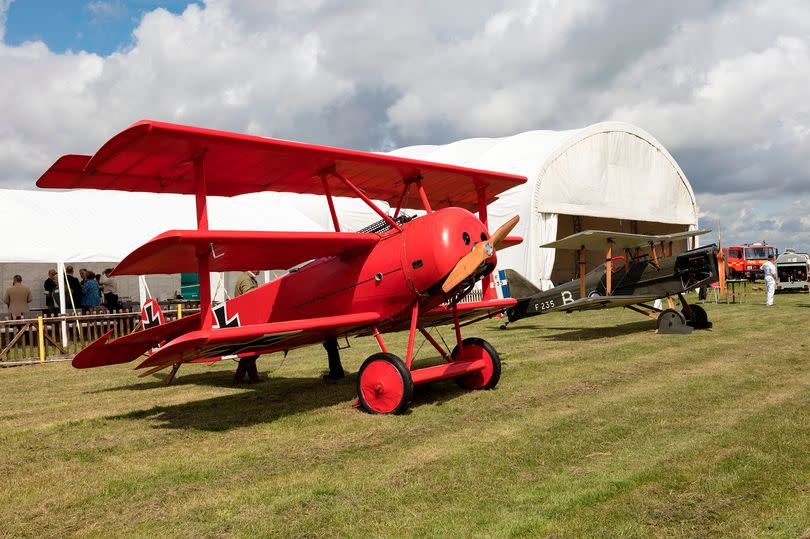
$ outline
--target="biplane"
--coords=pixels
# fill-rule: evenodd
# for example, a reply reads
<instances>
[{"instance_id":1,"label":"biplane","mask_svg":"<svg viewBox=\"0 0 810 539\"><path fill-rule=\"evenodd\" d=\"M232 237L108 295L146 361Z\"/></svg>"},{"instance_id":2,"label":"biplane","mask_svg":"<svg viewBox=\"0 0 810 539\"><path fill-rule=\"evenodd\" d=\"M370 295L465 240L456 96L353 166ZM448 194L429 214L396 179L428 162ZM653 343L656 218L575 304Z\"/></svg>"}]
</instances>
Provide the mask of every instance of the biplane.
<instances>
[{"instance_id":1,"label":"biplane","mask_svg":"<svg viewBox=\"0 0 810 539\"><path fill-rule=\"evenodd\" d=\"M140 121L110 139L93 155L66 155L58 159L36 183L41 188L77 188L195 195L197 229L166 231L135 250L115 267L112 275L199 273L201 312L171 322L151 324L140 331L111 340L110 331L74 356L73 367L84 368L126 363L147 354L136 368L145 370L143 376L171 367L170 378L182 364L222 358L284 351L341 336L374 336L381 351L365 359L356 378L359 406L371 413L403 413L412 401L413 386L451 377L470 390L494 388L500 377L500 357L493 346L480 338L461 338L460 322L493 316L514 305L516 300L484 297L481 301L460 303L479 279L487 280L497 261L496 251L520 240L506 237L518 220L516 216L490 235L487 225L487 207L500 193L526 181L525 177L395 157L152 121ZM235 196L260 190L323 195L334 225L333 232L297 232L209 230L206 202L208 196ZM298 269L220 305L211 306L210 272L294 267ZM357 197L379 216L380 222L360 232L342 231L333 198ZM420 332L445 360L444 364L414 369L414 341ZM427 330L442 323L454 325L456 348L446 351ZM409 330L404 359L389 350L382 334L402 330ZM424 210L424 216L405 215L405 210ZM394 211L384 211L375 201L387 202Z\"/></svg>"},{"instance_id":2,"label":"biplane","mask_svg":"<svg viewBox=\"0 0 810 539\"><path fill-rule=\"evenodd\" d=\"M541 246L563 250L576 250L580 277L543 292L514 270L505 270L509 296L518 300L517 305L506 310L509 322L532 316L558 311L570 312L605 308L624 307L656 319L659 333L689 333L694 329L704 329L712 326L702 306L688 303L682 293L710 285L719 280L718 261L719 251L715 245L693 249L677 255L672 254L673 242L708 233L705 229L662 235L651 235L601 231L584 231ZM586 250L605 249L605 262L586 274ZM668 302L668 307L664 310L649 303L661 298ZM672 298L676 296L681 301L681 311L675 309ZM624 252L619 256L612 256L619 252Z\"/></svg>"}]
</instances>

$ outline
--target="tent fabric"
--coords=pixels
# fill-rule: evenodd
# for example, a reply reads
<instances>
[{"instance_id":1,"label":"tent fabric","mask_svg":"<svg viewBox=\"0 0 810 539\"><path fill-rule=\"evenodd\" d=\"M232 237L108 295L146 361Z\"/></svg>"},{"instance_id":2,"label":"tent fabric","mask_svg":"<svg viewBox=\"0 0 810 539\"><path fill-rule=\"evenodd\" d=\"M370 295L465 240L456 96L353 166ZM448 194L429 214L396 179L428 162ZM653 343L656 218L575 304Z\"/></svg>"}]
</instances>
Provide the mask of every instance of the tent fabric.
<instances>
[{"instance_id":1,"label":"tent fabric","mask_svg":"<svg viewBox=\"0 0 810 539\"><path fill-rule=\"evenodd\" d=\"M38 190L0 190L0 198L4 202L3 223L7 233L0 255L0 263L111 262L116 262L152 238L170 229L196 229L195 201L192 196L86 190L64 191ZM332 231L331 219L324 199L318 196L271 193L257 193L230 198L210 197L208 205L209 225L212 230ZM358 200L335 198L342 228L347 231L355 231L379 219Z\"/></svg>"},{"instance_id":2,"label":"tent fabric","mask_svg":"<svg viewBox=\"0 0 810 539\"><path fill-rule=\"evenodd\" d=\"M488 211L490 228L495 228L517 213L522 219L512 234L523 236L524 244L499 253L499 266L517 270L541 288L548 289L555 256L554 249L540 249L540 245L556 240L558 216L562 214L683 225L689 229L697 229L698 212L693 190L682 170L663 146L652 136L636 126L619 122L605 122L570 131L531 131L508 137L467 139L444 145L407 147L390 152L394 155L527 176L528 182L503 193Z\"/></svg>"}]
</instances>

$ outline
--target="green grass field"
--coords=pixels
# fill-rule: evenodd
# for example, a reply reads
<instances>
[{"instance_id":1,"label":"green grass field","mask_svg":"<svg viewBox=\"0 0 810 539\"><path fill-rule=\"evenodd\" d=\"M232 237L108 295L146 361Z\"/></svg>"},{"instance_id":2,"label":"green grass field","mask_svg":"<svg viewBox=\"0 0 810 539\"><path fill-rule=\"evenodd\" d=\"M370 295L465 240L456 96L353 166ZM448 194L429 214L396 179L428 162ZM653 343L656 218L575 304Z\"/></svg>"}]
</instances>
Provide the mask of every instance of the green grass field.
<instances>
[{"instance_id":1,"label":"green grass field","mask_svg":"<svg viewBox=\"0 0 810 539\"><path fill-rule=\"evenodd\" d=\"M232 388L233 363L184 367L173 386L163 387L158 376L139 380L128 365L78 372L68 362L0 370L0 493L0 536L335 536L523 536L810 537L810 299L807 295L777 296L777 307L765 308L762 293L754 293L744 305L705 305L715 328L688 336L656 336L653 322L626 310L550 315L525 320L502 332L492 320L465 328L465 335L489 339L503 355L503 375L495 391L463 392L451 380L417 388L411 413L397 417L369 416L352 408L356 369L374 349L371 339L354 339L342 357L351 375L342 383L327 385L318 379L327 362L321 346L263 359L259 367L267 382L254 386ZM405 335L389 336L389 348L404 355ZM435 356L426 344L419 353L419 361Z\"/></svg>"}]
</instances>

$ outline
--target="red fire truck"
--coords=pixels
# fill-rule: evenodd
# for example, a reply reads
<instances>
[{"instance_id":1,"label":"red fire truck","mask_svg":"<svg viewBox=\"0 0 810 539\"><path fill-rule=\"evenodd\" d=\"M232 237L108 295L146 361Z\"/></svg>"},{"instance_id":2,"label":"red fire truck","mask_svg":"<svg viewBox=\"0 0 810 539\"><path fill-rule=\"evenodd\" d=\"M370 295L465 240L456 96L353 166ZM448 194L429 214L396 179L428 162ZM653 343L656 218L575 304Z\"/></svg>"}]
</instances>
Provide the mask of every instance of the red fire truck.
<instances>
[{"instance_id":1,"label":"red fire truck","mask_svg":"<svg viewBox=\"0 0 810 539\"><path fill-rule=\"evenodd\" d=\"M778 249L764 243L755 243L739 246L731 246L726 249L726 261L730 278L744 278L753 279L762 277L761 266L764 262L770 258L775 258L778 254Z\"/></svg>"}]
</instances>

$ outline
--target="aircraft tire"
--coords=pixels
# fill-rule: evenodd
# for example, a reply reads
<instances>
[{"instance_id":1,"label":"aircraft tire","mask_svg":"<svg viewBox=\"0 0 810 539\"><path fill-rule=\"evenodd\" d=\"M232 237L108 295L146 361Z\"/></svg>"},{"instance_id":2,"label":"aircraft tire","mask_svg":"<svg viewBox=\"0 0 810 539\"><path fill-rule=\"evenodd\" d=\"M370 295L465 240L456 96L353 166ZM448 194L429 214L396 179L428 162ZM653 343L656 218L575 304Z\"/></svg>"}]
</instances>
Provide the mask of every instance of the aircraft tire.
<instances>
[{"instance_id":1,"label":"aircraft tire","mask_svg":"<svg viewBox=\"0 0 810 539\"><path fill-rule=\"evenodd\" d=\"M357 392L360 404L364 411L373 414L400 414L407 410L412 400L414 383L411 374L402 360L394 354L383 352L379 352L368 357L360 368L357 379Z\"/></svg>"},{"instance_id":2,"label":"aircraft tire","mask_svg":"<svg viewBox=\"0 0 810 539\"><path fill-rule=\"evenodd\" d=\"M686 318L682 313L674 309L666 309L661 311L658 317L657 323L659 332L664 333L669 333L671 329L677 330L677 328L686 326Z\"/></svg>"},{"instance_id":3,"label":"aircraft tire","mask_svg":"<svg viewBox=\"0 0 810 539\"><path fill-rule=\"evenodd\" d=\"M694 320L687 317L685 312L682 311L682 313L687 320L687 324L690 325L696 329L707 329L711 326L708 320L708 316L706 312L702 307L698 305L690 304L691 309L694 314Z\"/></svg>"},{"instance_id":4,"label":"aircraft tire","mask_svg":"<svg viewBox=\"0 0 810 539\"><path fill-rule=\"evenodd\" d=\"M476 337L473 337L462 340L462 345L464 349L464 359L483 359L487 360L488 365L482 370L475 373L459 377L455 379L458 385L467 389L492 389L498 384L501 373L501 363L499 355L496 350L491 344L484 340ZM451 354L454 361L458 354L458 345L456 345Z\"/></svg>"}]
</instances>

